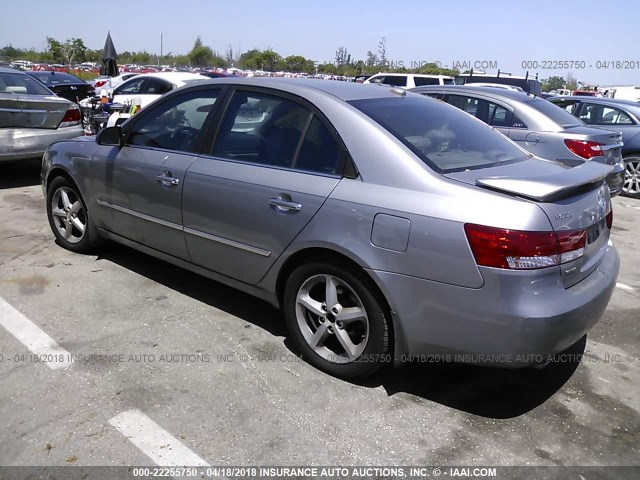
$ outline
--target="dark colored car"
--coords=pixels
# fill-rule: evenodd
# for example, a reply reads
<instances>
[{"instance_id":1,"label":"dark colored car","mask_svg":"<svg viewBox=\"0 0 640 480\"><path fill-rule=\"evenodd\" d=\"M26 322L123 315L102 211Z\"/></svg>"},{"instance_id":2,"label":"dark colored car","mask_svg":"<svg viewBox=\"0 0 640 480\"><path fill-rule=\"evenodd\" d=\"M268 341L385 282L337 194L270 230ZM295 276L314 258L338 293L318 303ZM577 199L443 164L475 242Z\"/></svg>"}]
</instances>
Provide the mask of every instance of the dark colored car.
<instances>
[{"instance_id":1,"label":"dark colored car","mask_svg":"<svg viewBox=\"0 0 640 480\"><path fill-rule=\"evenodd\" d=\"M607 180L612 197L618 195L622 192L625 175L625 169L621 154L622 138L620 133L591 127L544 99L522 92L501 88L452 85L453 86L428 86L415 88L410 91L442 100L465 111L493 127L518 144L524 149L541 158L558 161L570 166L576 166L586 161L594 161L614 166Z\"/></svg>"},{"instance_id":2,"label":"dark colored car","mask_svg":"<svg viewBox=\"0 0 640 480\"><path fill-rule=\"evenodd\" d=\"M571 97L565 96L548 99L553 103L577 117L588 125L622 132L623 140L622 154L625 167L625 175L622 195L633 198L640 198L640 104L631 101L597 97L575 96Z\"/></svg>"},{"instance_id":3,"label":"dark colored car","mask_svg":"<svg viewBox=\"0 0 640 480\"><path fill-rule=\"evenodd\" d=\"M93 86L81 79L71 74L67 73L51 71L32 71L27 73L41 82L57 95L77 103L82 99L93 96L95 91Z\"/></svg>"}]
</instances>

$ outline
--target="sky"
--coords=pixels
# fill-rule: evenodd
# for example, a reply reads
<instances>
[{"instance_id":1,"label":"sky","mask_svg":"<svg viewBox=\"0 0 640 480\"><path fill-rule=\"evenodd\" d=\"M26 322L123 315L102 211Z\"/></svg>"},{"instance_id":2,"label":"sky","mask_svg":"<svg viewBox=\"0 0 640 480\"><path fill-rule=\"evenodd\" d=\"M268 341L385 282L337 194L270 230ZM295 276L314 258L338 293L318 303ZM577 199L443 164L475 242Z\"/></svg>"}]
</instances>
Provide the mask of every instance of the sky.
<instances>
[{"instance_id":1,"label":"sky","mask_svg":"<svg viewBox=\"0 0 640 480\"><path fill-rule=\"evenodd\" d=\"M95 2L74 0L24 0L3 3L0 13L0 48L10 44L18 48L46 50L46 36L62 41L80 37L90 49L101 49L109 30L117 51L147 51L152 54L160 54L162 33L163 54L186 54L199 35L207 46L223 54L231 46L234 52L271 48L283 56L300 55L321 62L333 62L338 47L345 47L354 59L366 59L368 51L376 52L381 38L385 36L387 57L394 64L409 67L425 62L439 62L443 66L457 66L461 70L474 67L494 72L498 69L517 75L529 72L543 78L571 74L580 81L595 85L640 85L640 47L635 38L640 10L640 0L540 0L524 2L517 0L394 1L384 0L225 0L156 0L152 2L141 0Z\"/></svg>"}]
</instances>

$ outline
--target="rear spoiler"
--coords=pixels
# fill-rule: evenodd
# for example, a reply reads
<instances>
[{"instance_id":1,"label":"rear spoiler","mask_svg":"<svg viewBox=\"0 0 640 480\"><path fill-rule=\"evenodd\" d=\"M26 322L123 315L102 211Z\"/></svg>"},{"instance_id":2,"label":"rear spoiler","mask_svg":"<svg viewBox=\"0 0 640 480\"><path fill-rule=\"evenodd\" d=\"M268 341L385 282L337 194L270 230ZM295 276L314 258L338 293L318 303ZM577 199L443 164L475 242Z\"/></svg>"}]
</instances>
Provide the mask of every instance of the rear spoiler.
<instances>
[{"instance_id":1,"label":"rear spoiler","mask_svg":"<svg viewBox=\"0 0 640 480\"><path fill-rule=\"evenodd\" d=\"M613 169L612 166L593 161L587 161L576 167L570 168L554 174L535 177L494 177L478 178L475 183L479 186L510 193L542 202L547 202L567 197L579 190L585 188L591 189L602 182Z\"/></svg>"}]
</instances>

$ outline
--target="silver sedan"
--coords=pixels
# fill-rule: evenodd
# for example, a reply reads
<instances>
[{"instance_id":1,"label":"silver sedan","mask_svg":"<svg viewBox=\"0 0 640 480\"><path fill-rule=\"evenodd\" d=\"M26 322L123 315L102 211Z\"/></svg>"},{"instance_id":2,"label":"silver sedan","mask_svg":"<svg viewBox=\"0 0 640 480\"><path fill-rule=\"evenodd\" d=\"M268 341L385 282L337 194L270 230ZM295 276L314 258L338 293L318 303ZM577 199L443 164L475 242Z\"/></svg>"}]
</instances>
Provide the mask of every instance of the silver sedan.
<instances>
[{"instance_id":1,"label":"silver sedan","mask_svg":"<svg viewBox=\"0 0 640 480\"><path fill-rule=\"evenodd\" d=\"M9 161L40 157L49 145L55 141L77 137L83 134L80 110L75 103L57 96L36 79L22 72L13 69L0 67L0 161Z\"/></svg>"},{"instance_id":2,"label":"silver sedan","mask_svg":"<svg viewBox=\"0 0 640 480\"><path fill-rule=\"evenodd\" d=\"M619 257L609 239L613 215L608 190L603 180L613 167L590 161L576 168L535 158L482 122L449 105L395 88L310 80L224 78L206 81L171 92L120 126L105 128L94 141L69 141L53 144L43 157L42 178L49 222L59 245L76 252L88 252L104 240L112 240L258 296L281 308L296 350L310 363L336 376L350 379L368 375L384 364L433 358L512 367L539 364L581 339L605 311L618 275Z\"/></svg>"}]
</instances>

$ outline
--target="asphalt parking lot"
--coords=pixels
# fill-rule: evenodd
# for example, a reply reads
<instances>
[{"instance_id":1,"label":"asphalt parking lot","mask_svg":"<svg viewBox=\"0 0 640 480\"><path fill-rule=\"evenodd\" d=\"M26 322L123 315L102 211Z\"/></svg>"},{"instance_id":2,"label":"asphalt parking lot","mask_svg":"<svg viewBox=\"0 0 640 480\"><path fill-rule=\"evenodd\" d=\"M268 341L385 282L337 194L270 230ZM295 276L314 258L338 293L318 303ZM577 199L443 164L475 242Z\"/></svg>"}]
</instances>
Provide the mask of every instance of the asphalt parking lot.
<instances>
[{"instance_id":1,"label":"asphalt parking lot","mask_svg":"<svg viewBox=\"0 0 640 480\"><path fill-rule=\"evenodd\" d=\"M637 465L640 458L640 254L640 200L615 198L613 238L622 260L618 284L605 315L575 353L585 350L582 360L553 364L544 369L511 371L457 365L425 364L384 371L364 383L354 384L331 378L301 361L292 353L279 312L265 303L217 283L121 246L107 246L96 255L76 255L56 245L46 219L37 162L23 165L0 165L0 315L30 321L34 328L11 333L7 327L0 329L0 465L151 465L185 461L214 465ZM74 361L64 366L38 362L25 345L25 338L36 341L40 331ZM151 445L147 438L163 439L161 445Z\"/></svg>"}]
</instances>

